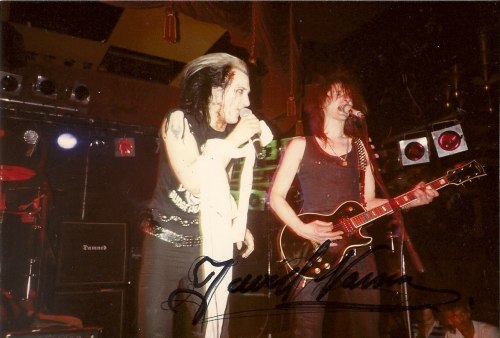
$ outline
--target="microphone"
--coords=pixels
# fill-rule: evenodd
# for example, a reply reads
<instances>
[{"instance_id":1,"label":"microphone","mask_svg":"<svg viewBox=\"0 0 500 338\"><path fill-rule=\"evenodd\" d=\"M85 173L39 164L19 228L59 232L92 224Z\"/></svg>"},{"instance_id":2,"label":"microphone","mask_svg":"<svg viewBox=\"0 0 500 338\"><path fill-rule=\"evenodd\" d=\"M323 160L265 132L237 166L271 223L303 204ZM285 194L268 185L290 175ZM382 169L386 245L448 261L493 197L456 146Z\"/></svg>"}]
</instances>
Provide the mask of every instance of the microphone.
<instances>
[{"instance_id":1,"label":"microphone","mask_svg":"<svg viewBox=\"0 0 500 338\"><path fill-rule=\"evenodd\" d=\"M255 154L257 159L263 159L265 156L264 152L262 151L262 147L260 142L260 138L258 134L254 134L250 139L250 140L253 144L255 150ZM242 108L240 112L240 117L243 117L253 113L251 110L247 108Z\"/></svg>"},{"instance_id":2,"label":"microphone","mask_svg":"<svg viewBox=\"0 0 500 338\"><path fill-rule=\"evenodd\" d=\"M39 136L37 132L33 130L26 130L23 136L24 141L28 144L28 148L25 154L26 157L31 157L37 145Z\"/></svg>"},{"instance_id":3,"label":"microphone","mask_svg":"<svg viewBox=\"0 0 500 338\"><path fill-rule=\"evenodd\" d=\"M339 105L338 109L343 112L350 115L351 116L362 119L363 117L364 119L364 114L360 111L356 110L349 104Z\"/></svg>"}]
</instances>

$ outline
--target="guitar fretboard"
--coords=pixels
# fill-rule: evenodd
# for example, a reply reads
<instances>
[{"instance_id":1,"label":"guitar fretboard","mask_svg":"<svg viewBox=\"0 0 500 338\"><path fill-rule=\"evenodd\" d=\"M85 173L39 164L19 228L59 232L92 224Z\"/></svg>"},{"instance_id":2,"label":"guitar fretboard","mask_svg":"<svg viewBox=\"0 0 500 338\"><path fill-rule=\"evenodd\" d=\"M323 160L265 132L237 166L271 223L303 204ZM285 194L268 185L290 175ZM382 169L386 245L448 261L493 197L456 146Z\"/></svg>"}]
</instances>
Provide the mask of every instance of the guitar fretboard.
<instances>
[{"instance_id":1,"label":"guitar fretboard","mask_svg":"<svg viewBox=\"0 0 500 338\"><path fill-rule=\"evenodd\" d=\"M406 205L410 203L417 198L414 190L413 190L406 193L396 197L381 205L374 208L370 210L359 214L350 218L353 225L357 228L361 227L366 224L371 222L380 217L391 214L393 213L395 208L401 208ZM437 179L428 183L427 183L425 187L429 186L434 189L437 190L444 187L449 184L447 177L443 175L443 177Z\"/></svg>"}]
</instances>

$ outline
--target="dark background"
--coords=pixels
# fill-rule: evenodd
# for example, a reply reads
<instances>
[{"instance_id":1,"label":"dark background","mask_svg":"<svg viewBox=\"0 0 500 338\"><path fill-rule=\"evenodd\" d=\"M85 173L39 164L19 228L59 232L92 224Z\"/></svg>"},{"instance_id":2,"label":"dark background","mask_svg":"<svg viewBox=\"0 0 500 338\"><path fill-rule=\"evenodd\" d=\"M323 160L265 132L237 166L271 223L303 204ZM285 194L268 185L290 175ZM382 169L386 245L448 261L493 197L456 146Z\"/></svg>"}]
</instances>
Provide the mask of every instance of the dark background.
<instances>
[{"instance_id":1,"label":"dark background","mask_svg":"<svg viewBox=\"0 0 500 338\"><path fill-rule=\"evenodd\" d=\"M419 181L428 181L441 176L458 163L474 159L484 165L487 176L461 186L449 186L440 191L441 196L430 205L404 213L406 228L425 268L425 273L415 271L411 258L407 255L408 273L427 286L456 290L473 305L473 318L498 324L498 176L498 96L498 2L394 2L379 4L370 16L374 3L346 3L339 10L334 3L301 3L297 8L297 29L301 38L299 42L301 83L305 86L317 75L340 66L349 69L360 82L369 107L367 122L383 178L391 197L406 192ZM28 204L40 190L48 196L44 226L44 269L42 274L39 306L48 311L66 310L60 299L75 297L91 309L97 301L85 294L99 292L104 285L98 284L59 287L55 283L60 244L61 227L65 222L122 223L127 224L127 282L105 286L127 295L125 304L118 309L128 319L116 325L125 325L124 332L133 331L135 274L140 256L140 233L137 221L154 187L158 152L157 125L141 112L129 112L137 123L112 120L103 109L101 117L67 114L57 110L21 105L13 107L2 100L1 163L33 169L38 174L30 180L1 182L7 201L7 210L18 210L20 205ZM397 144L407 133L433 130L435 123L450 120L461 123L469 151L442 158L438 157L431 145L431 162L404 167L400 164ZM249 224L262 245L253 258L239 267L244 271L266 272L276 257L274 240L279 224L265 204L256 201ZM86 31L84 38L98 40L109 35L114 21L122 12L121 7L99 3L67 3L63 9L74 8L80 16L93 15L103 8L102 15L111 19L89 30L81 29L90 22L59 22L64 15L54 15L54 10L36 14L54 20L54 25L45 27L76 36ZM123 81L139 79L145 83L168 82L178 73L183 62L163 64L169 71L161 74L146 64L134 64L112 58L115 48L102 63L108 66L106 71L123 77ZM4 217L2 237L11 249L3 258L14 256L17 251L28 252L33 230L14 215ZM17 49L4 36L2 70L13 72L25 61L22 47ZM264 119L268 119L278 141L297 135L295 123L281 124L280 119L262 114ZM119 137L134 137L136 146L135 157L115 157L113 141ZM266 80L266 59L261 59L253 77L253 94L258 102ZM62 131L73 131L80 141L75 149L64 151L55 146L55 138ZM248 59L248 50L233 44L226 33L210 50L231 52ZM39 130L40 140L31 157L24 156L27 146L22 140L22 134L28 127ZM11 4L12 21L33 20L32 3ZM256 179L271 180L269 170L261 169L277 166L278 157L257 162ZM372 231L378 243L387 243L386 231L390 229L389 218L377 222ZM25 278L23 272L15 272L21 284ZM96 319L87 313L87 323L94 324ZM257 319L243 324L252 326L262 322ZM114 300L101 306L116 307ZM264 196L267 185L257 188ZM355 20L357 16L366 17L362 23ZM268 3L278 8L284 3ZM242 9L248 9L249 3L242 3ZM84 9L94 9L87 15Z\"/></svg>"}]
</instances>

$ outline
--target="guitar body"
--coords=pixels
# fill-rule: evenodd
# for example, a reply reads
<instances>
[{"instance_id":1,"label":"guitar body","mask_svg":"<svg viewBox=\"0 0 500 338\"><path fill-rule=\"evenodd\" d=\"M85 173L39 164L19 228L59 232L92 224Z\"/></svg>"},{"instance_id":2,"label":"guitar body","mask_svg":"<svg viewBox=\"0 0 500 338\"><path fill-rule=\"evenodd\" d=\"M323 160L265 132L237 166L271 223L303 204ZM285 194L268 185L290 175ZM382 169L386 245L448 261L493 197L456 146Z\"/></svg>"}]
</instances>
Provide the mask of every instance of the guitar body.
<instances>
[{"instance_id":1,"label":"guitar body","mask_svg":"<svg viewBox=\"0 0 500 338\"><path fill-rule=\"evenodd\" d=\"M317 277L338 265L341 260L350 249L366 246L372 242L372 238L362 234L361 230L354 227L349 219L366 211L362 205L354 201L347 201L342 204L332 213L327 215L314 213L304 213L297 216L305 223L307 223L317 220L333 223L334 231L340 230L344 232L342 240L333 242L338 245L330 248L322 257L313 263L310 269L306 272L301 274L302 277L309 279ZM281 230L279 234L278 241L279 251L282 259L290 269L301 268L308 263L309 260L322 243L318 243L307 240L299 236L292 231L291 228L285 225Z\"/></svg>"},{"instance_id":2,"label":"guitar body","mask_svg":"<svg viewBox=\"0 0 500 338\"><path fill-rule=\"evenodd\" d=\"M333 223L333 231L343 231L342 239L335 242L336 246L329 248L314 261L310 261L317 250L323 243L316 243L298 236L286 225L282 228L278 236L278 250L282 260L292 270L296 269L300 276L307 279L312 279L335 268L346 254L352 249L369 245L372 241L371 237L365 236L362 232L363 227L368 226L376 219L394 213L394 207L400 208L410 203L416 198L415 189L394 198L387 202L367 211L358 202L350 201L344 202L332 213L327 215L314 213L305 213L297 216L305 223L309 223L315 220L319 220ZM447 171L446 175L427 183L425 187L417 188L424 190L429 187L437 190L451 184L456 185L461 185L472 180L486 175L483 166L475 160ZM304 271L300 271L303 267L307 267Z\"/></svg>"}]
</instances>

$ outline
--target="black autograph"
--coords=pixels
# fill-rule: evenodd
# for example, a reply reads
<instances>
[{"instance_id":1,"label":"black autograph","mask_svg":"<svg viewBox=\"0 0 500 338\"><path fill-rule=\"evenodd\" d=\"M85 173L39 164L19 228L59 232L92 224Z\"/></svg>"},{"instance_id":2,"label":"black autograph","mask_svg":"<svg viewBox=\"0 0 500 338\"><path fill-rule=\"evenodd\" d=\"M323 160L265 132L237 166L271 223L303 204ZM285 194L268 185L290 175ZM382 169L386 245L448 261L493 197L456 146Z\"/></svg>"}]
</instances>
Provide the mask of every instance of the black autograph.
<instances>
[{"instance_id":1,"label":"black autograph","mask_svg":"<svg viewBox=\"0 0 500 338\"><path fill-rule=\"evenodd\" d=\"M352 260L353 252L349 252L335 268L320 276L314 278L312 282L321 283L315 301L303 302L294 302L289 301L290 294L302 279L301 275L305 275L316 260L324 255L329 247L331 241L325 241L313 254L302 268L296 268L282 276L275 274L260 274L254 277L250 274L243 277L233 278L228 287L228 293L254 293L266 288L273 291L277 297L281 297L281 303L276 305L277 310L293 308L312 308L343 309L388 312L411 310L433 307L458 301L461 297L460 293L447 289L437 289L415 284L411 276L407 275L388 274L384 272L375 276L372 271L363 276L353 268L369 255L379 250L390 249L385 245L380 245L372 248ZM176 307L181 305L183 301L176 301L177 295L191 296L199 300L199 304L191 299L189 301L197 304L198 308L191 323L196 326L204 317L209 303L216 289L235 263L234 258L220 263L206 256L195 263L192 270L193 284L193 289L183 288L176 289L169 295L168 300L162 303L162 308L176 311ZM432 293L445 295L449 298L432 304L392 304L388 305L376 304L354 304L322 300L333 287L340 287L350 289L372 289L389 288L395 285L405 284L416 290ZM199 280L200 270L203 264L211 264L212 267L221 267L219 274L212 272L203 280ZM205 294L194 289L202 289L208 284ZM227 319L232 314L224 314ZM166 302L169 308L164 308Z\"/></svg>"}]
</instances>

